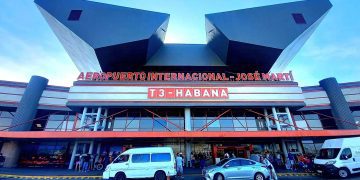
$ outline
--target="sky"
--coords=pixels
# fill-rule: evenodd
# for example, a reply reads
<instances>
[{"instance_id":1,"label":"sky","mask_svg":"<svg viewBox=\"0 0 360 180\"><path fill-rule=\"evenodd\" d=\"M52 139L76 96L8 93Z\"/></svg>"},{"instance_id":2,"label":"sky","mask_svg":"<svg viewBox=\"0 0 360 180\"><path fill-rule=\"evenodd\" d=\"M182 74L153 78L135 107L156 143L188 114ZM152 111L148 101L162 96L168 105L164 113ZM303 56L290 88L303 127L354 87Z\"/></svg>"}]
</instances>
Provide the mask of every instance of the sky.
<instances>
[{"instance_id":1,"label":"sky","mask_svg":"<svg viewBox=\"0 0 360 180\"><path fill-rule=\"evenodd\" d=\"M50 85L71 86L78 76L79 72L74 64L42 16L32 0L0 0L0 80L28 82L32 75L38 75L48 78ZM292 70L296 81L302 86L310 86L317 85L320 80L330 77L335 77L340 82L347 82L360 81L360 20L357 20L360 16L360 0L330 0L334 5L321 24L287 67L285 71ZM95 1L123 6L167 13L171 15L166 36L165 43L176 43L205 44L205 21L204 14L220 12L294 1L294 0L171 0L97 0Z\"/></svg>"}]
</instances>

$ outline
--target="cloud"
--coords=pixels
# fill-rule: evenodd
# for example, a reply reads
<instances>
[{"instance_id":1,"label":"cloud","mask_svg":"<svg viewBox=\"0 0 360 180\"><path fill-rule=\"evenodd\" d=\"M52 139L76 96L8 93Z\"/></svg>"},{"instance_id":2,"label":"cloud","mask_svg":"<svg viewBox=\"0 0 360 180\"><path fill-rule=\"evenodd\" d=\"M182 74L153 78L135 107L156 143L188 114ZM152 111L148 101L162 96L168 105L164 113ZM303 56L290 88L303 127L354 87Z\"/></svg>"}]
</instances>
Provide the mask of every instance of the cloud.
<instances>
[{"instance_id":1,"label":"cloud","mask_svg":"<svg viewBox=\"0 0 360 180\"><path fill-rule=\"evenodd\" d=\"M70 86L78 74L78 70L64 51L58 52L53 52L53 51L33 42L18 38L17 36L2 28L0 28L0 38L4 43L0 43L0 76L4 79L12 81L28 82L32 75L38 75L49 79L49 84L55 85Z\"/></svg>"}]
</instances>

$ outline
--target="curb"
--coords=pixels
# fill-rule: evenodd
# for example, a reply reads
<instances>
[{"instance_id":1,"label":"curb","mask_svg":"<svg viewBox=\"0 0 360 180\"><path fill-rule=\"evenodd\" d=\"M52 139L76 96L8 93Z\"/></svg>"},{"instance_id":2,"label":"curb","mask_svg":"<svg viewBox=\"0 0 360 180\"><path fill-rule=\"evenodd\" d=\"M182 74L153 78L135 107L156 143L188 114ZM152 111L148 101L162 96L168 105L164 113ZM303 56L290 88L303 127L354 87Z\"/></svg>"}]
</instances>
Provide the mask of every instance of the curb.
<instances>
[{"instance_id":1,"label":"curb","mask_svg":"<svg viewBox=\"0 0 360 180\"><path fill-rule=\"evenodd\" d=\"M5 178L24 179L71 179L75 178L80 179L102 179L102 176L62 176L40 176L22 175L16 175L4 174L0 174L0 178ZM318 174L316 173L277 173L277 176L280 177L301 176L315 176ZM201 174L186 174L188 175L183 175L186 176L201 176Z\"/></svg>"}]
</instances>

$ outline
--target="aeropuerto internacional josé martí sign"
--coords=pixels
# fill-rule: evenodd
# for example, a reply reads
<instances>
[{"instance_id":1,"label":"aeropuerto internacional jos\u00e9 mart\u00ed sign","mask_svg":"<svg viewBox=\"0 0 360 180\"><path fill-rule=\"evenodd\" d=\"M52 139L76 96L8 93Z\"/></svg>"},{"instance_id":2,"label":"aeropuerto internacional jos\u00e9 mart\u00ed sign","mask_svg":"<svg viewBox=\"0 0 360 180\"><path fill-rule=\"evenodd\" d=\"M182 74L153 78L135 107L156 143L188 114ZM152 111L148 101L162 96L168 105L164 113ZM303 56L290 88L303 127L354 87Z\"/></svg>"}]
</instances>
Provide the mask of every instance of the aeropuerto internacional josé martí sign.
<instances>
[{"instance_id":1,"label":"aeropuerto internacional jos\u00e9 mart\u00ed sign","mask_svg":"<svg viewBox=\"0 0 360 180\"><path fill-rule=\"evenodd\" d=\"M228 72L224 73L204 72L193 72L189 73L177 72L178 73L172 72L81 72L76 80L101 81L110 81L108 80L117 81L294 81L294 79L291 71L283 73L260 73L256 71L252 73L232 73Z\"/></svg>"}]
</instances>

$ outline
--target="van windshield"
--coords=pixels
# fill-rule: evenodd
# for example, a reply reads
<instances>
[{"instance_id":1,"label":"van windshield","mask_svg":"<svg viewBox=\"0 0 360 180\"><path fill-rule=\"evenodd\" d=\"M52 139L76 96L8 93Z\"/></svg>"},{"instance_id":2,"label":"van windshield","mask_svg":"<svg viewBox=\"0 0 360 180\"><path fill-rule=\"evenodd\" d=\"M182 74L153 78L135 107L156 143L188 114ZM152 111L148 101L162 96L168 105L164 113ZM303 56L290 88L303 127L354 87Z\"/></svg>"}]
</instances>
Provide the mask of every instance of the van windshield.
<instances>
[{"instance_id":1,"label":"van windshield","mask_svg":"<svg viewBox=\"0 0 360 180\"><path fill-rule=\"evenodd\" d=\"M129 158L129 155L125 154L123 155L121 155L112 162L114 163L118 163L127 162Z\"/></svg>"},{"instance_id":2,"label":"van windshield","mask_svg":"<svg viewBox=\"0 0 360 180\"><path fill-rule=\"evenodd\" d=\"M315 158L320 159L332 159L336 158L340 151L340 148L323 148L325 149L321 149L318 156Z\"/></svg>"}]
</instances>

